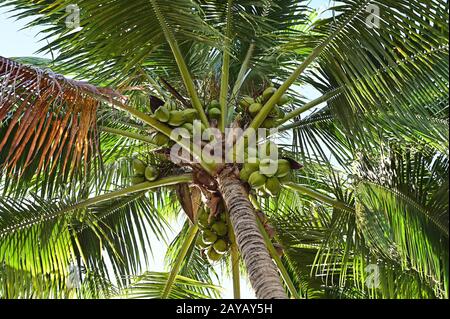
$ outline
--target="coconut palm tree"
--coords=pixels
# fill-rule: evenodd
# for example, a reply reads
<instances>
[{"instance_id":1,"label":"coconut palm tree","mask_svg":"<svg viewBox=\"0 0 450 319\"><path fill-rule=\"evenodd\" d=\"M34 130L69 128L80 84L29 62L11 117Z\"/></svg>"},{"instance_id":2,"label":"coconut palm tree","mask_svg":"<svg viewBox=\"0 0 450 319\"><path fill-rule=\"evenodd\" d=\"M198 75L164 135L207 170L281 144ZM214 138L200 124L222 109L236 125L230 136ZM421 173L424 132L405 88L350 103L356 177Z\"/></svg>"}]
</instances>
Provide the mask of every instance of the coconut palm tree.
<instances>
[{"instance_id":1,"label":"coconut palm tree","mask_svg":"<svg viewBox=\"0 0 450 319\"><path fill-rule=\"evenodd\" d=\"M45 1L2 0L18 18L33 17L28 26L41 26L47 44L41 49L57 57L51 60L28 58L0 58L0 296L7 298L109 297L120 295L137 298L217 298L214 264L219 263L232 274L235 298L240 296L239 275L246 274L258 298L448 298L448 2L443 0L414 1L398 0L341 0L320 16L306 1L282 0L247 1L219 0L78 1L76 7L69 0ZM166 230L175 217L185 216L185 223L167 250L168 272L150 272L149 258L154 240L167 240ZM245 162L211 160L201 152L209 145L221 149L232 144L231 156L245 149ZM226 128L243 129L245 134L259 128L271 129L269 138L258 136L260 154L251 154L245 135L225 135ZM218 128L219 136L196 147L192 140L198 128ZM278 160L262 159L261 150L269 146L279 150ZM312 88L320 94L315 98L304 97ZM264 173L263 168L274 163L276 170ZM173 133L176 128L185 128L181 137Z\"/></svg>"}]
</instances>

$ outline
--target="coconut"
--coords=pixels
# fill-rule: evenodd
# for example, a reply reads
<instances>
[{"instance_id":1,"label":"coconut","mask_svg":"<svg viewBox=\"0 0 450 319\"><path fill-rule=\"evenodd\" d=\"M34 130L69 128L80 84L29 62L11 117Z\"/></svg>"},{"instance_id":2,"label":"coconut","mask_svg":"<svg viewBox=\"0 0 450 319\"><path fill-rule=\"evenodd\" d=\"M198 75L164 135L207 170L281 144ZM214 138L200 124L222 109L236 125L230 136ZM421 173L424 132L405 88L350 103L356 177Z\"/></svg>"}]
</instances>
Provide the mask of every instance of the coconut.
<instances>
[{"instance_id":1,"label":"coconut","mask_svg":"<svg viewBox=\"0 0 450 319\"><path fill-rule=\"evenodd\" d=\"M289 98L287 95L283 94L278 101L277 104L280 105L280 106L285 104L289 102L290 99Z\"/></svg>"},{"instance_id":2,"label":"coconut","mask_svg":"<svg viewBox=\"0 0 450 319\"><path fill-rule=\"evenodd\" d=\"M219 254L223 254L227 252L228 248L228 246L227 242L223 239L218 239L213 245L214 250Z\"/></svg>"},{"instance_id":3,"label":"coconut","mask_svg":"<svg viewBox=\"0 0 450 319\"><path fill-rule=\"evenodd\" d=\"M190 132L193 132L193 124L189 123L186 123L181 126L182 127L186 129Z\"/></svg>"},{"instance_id":4,"label":"coconut","mask_svg":"<svg viewBox=\"0 0 450 319\"><path fill-rule=\"evenodd\" d=\"M169 125L173 126L178 127L182 125L186 122L185 117L183 111L171 111L170 113L170 117L169 122L168 120Z\"/></svg>"},{"instance_id":5,"label":"coconut","mask_svg":"<svg viewBox=\"0 0 450 319\"><path fill-rule=\"evenodd\" d=\"M266 118L263 122L260 127L263 128L272 128L276 126L276 120L273 118Z\"/></svg>"},{"instance_id":6,"label":"coconut","mask_svg":"<svg viewBox=\"0 0 450 319\"><path fill-rule=\"evenodd\" d=\"M278 167L277 171L276 176L280 178L285 176L288 175L291 169L291 165L289 161L284 159L280 159L278 162Z\"/></svg>"},{"instance_id":7,"label":"coconut","mask_svg":"<svg viewBox=\"0 0 450 319\"><path fill-rule=\"evenodd\" d=\"M244 108L246 108L250 106L251 104L255 103L255 102L253 98L249 96L245 96L240 100L239 105L242 106Z\"/></svg>"},{"instance_id":8,"label":"coconut","mask_svg":"<svg viewBox=\"0 0 450 319\"><path fill-rule=\"evenodd\" d=\"M169 121L170 116L170 112L164 105L162 106L161 106L155 111L154 116L157 120L164 123Z\"/></svg>"},{"instance_id":9,"label":"coconut","mask_svg":"<svg viewBox=\"0 0 450 319\"><path fill-rule=\"evenodd\" d=\"M262 108L262 104L258 103L254 103L249 106L249 112L251 116L254 116L259 113Z\"/></svg>"},{"instance_id":10,"label":"coconut","mask_svg":"<svg viewBox=\"0 0 450 319\"><path fill-rule=\"evenodd\" d=\"M221 236L225 236L228 232L228 228L226 224L224 222L218 221L213 224L211 228L217 235Z\"/></svg>"},{"instance_id":11,"label":"coconut","mask_svg":"<svg viewBox=\"0 0 450 319\"><path fill-rule=\"evenodd\" d=\"M219 108L220 110L220 105L219 101L218 101L214 99L214 101L213 99L208 107L208 109Z\"/></svg>"},{"instance_id":12,"label":"coconut","mask_svg":"<svg viewBox=\"0 0 450 319\"><path fill-rule=\"evenodd\" d=\"M143 175L145 171L146 165L143 161L136 158L132 160L132 165L134 172L138 175Z\"/></svg>"},{"instance_id":13,"label":"coconut","mask_svg":"<svg viewBox=\"0 0 450 319\"><path fill-rule=\"evenodd\" d=\"M264 175L268 177L270 177L275 176L278 166L277 162L269 158L268 158L260 161L259 172Z\"/></svg>"},{"instance_id":14,"label":"coconut","mask_svg":"<svg viewBox=\"0 0 450 319\"><path fill-rule=\"evenodd\" d=\"M275 87L267 87L269 88L265 89L262 95L264 101L268 101L277 90Z\"/></svg>"},{"instance_id":15,"label":"coconut","mask_svg":"<svg viewBox=\"0 0 450 319\"><path fill-rule=\"evenodd\" d=\"M203 249L204 249L210 246L210 245L207 244L203 242L203 240L201 236L200 235L197 239L196 243L198 247L202 248Z\"/></svg>"},{"instance_id":16,"label":"coconut","mask_svg":"<svg viewBox=\"0 0 450 319\"><path fill-rule=\"evenodd\" d=\"M197 221L197 222L200 227L200 228L205 229L209 227L208 217L207 215L205 216L200 216Z\"/></svg>"},{"instance_id":17,"label":"coconut","mask_svg":"<svg viewBox=\"0 0 450 319\"><path fill-rule=\"evenodd\" d=\"M239 178L243 181L247 182L250 176L253 172L249 171L250 170L245 169L245 167L241 169L239 174Z\"/></svg>"},{"instance_id":18,"label":"coconut","mask_svg":"<svg viewBox=\"0 0 450 319\"><path fill-rule=\"evenodd\" d=\"M266 181L266 177L258 172L257 170L250 175L248 182L252 188L257 189L261 188L265 183Z\"/></svg>"},{"instance_id":19,"label":"coconut","mask_svg":"<svg viewBox=\"0 0 450 319\"><path fill-rule=\"evenodd\" d=\"M289 173L288 174L282 177L278 177L279 180L281 184L287 183L291 181L291 177Z\"/></svg>"},{"instance_id":20,"label":"coconut","mask_svg":"<svg viewBox=\"0 0 450 319\"><path fill-rule=\"evenodd\" d=\"M155 167L151 166L147 166L145 170L145 178L149 181L155 181L158 177L158 171Z\"/></svg>"},{"instance_id":21,"label":"coconut","mask_svg":"<svg viewBox=\"0 0 450 319\"><path fill-rule=\"evenodd\" d=\"M172 101L168 100L170 101L166 101L164 104L164 107L168 109L167 110L171 111L176 110L176 103Z\"/></svg>"},{"instance_id":22,"label":"coconut","mask_svg":"<svg viewBox=\"0 0 450 319\"><path fill-rule=\"evenodd\" d=\"M202 238L203 242L206 244L210 245L214 243L217 239L217 234L212 231L208 229L206 229L203 231Z\"/></svg>"},{"instance_id":23,"label":"coconut","mask_svg":"<svg viewBox=\"0 0 450 319\"><path fill-rule=\"evenodd\" d=\"M215 249L211 246L208 250L207 255L209 260L213 262L218 261L221 259L222 255L215 251Z\"/></svg>"},{"instance_id":24,"label":"coconut","mask_svg":"<svg viewBox=\"0 0 450 319\"><path fill-rule=\"evenodd\" d=\"M135 176L131 178L131 183L134 185L139 184L145 182L145 178L142 176Z\"/></svg>"},{"instance_id":25,"label":"coconut","mask_svg":"<svg viewBox=\"0 0 450 319\"><path fill-rule=\"evenodd\" d=\"M211 119L215 119L220 118L221 114L221 112L219 108L213 108L208 111L208 114Z\"/></svg>"},{"instance_id":26,"label":"coconut","mask_svg":"<svg viewBox=\"0 0 450 319\"><path fill-rule=\"evenodd\" d=\"M281 109L280 108L278 105L275 105L271 111L268 116L272 118L280 118Z\"/></svg>"},{"instance_id":27,"label":"coconut","mask_svg":"<svg viewBox=\"0 0 450 319\"><path fill-rule=\"evenodd\" d=\"M272 196L276 196L281 190L281 185L277 177L271 177L269 178L268 178L265 184L265 190Z\"/></svg>"},{"instance_id":28,"label":"coconut","mask_svg":"<svg viewBox=\"0 0 450 319\"><path fill-rule=\"evenodd\" d=\"M163 146L167 144L170 140L171 139L164 134L159 132L153 136L151 140L153 144L157 145L158 146Z\"/></svg>"},{"instance_id":29,"label":"coconut","mask_svg":"<svg viewBox=\"0 0 450 319\"><path fill-rule=\"evenodd\" d=\"M249 161L244 164L243 169L247 170L248 172L252 173L260 169L259 168L260 163L259 159L255 158L250 158L247 160Z\"/></svg>"},{"instance_id":30,"label":"coconut","mask_svg":"<svg viewBox=\"0 0 450 319\"><path fill-rule=\"evenodd\" d=\"M182 111L182 115L183 114L185 118L185 122L193 122L197 117L198 119L198 114L197 110L193 109L186 109Z\"/></svg>"}]
</instances>

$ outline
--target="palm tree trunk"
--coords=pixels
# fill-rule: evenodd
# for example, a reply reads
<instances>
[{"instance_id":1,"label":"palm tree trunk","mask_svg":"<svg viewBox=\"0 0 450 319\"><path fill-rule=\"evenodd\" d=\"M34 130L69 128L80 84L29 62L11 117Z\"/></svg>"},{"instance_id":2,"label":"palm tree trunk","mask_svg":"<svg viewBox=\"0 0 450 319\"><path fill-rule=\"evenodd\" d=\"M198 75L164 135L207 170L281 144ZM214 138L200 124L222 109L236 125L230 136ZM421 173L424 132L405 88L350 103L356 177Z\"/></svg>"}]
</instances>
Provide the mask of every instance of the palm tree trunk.
<instances>
[{"instance_id":1,"label":"palm tree trunk","mask_svg":"<svg viewBox=\"0 0 450 319\"><path fill-rule=\"evenodd\" d=\"M286 299L287 295L283 287L276 267L272 260L266 247L262 236L259 231L253 207L248 198L248 193L233 171L229 169L225 169L219 174L218 181L220 190L225 202L230 215L230 219L235 233L237 243L244 260L250 281L258 299Z\"/></svg>"}]
</instances>

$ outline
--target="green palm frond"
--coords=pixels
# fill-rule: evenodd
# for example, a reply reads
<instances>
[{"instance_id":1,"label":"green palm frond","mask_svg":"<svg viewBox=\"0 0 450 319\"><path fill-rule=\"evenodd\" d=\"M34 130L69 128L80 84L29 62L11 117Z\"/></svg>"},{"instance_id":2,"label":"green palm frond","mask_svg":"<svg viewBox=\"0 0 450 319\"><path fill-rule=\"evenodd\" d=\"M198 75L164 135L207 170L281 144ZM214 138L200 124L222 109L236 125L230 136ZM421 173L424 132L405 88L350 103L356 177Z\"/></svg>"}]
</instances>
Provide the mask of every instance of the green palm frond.
<instances>
[{"instance_id":1,"label":"green palm frond","mask_svg":"<svg viewBox=\"0 0 450 319\"><path fill-rule=\"evenodd\" d=\"M161 298L169 275L168 273L156 272L147 272L142 275L135 278L135 281L127 290L125 297L135 299L156 299ZM171 299L208 299L210 295L217 294L219 290L216 286L178 275L175 280L174 285L168 297ZM204 294L197 291L205 291L206 289L210 293Z\"/></svg>"},{"instance_id":2,"label":"green palm frond","mask_svg":"<svg viewBox=\"0 0 450 319\"><path fill-rule=\"evenodd\" d=\"M197 235L193 241L181 266L178 274L201 282L212 284L213 282L213 278L217 279L217 274L212 266L201 253L196 244ZM166 253L165 262L168 269L172 269L180 252L182 245L187 238L189 226L189 222L186 220L179 234L175 238L169 246ZM215 291L199 290L198 293L208 294ZM218 295L211 295L211 297L218 297Z\"/></svg>"}]
</instances>

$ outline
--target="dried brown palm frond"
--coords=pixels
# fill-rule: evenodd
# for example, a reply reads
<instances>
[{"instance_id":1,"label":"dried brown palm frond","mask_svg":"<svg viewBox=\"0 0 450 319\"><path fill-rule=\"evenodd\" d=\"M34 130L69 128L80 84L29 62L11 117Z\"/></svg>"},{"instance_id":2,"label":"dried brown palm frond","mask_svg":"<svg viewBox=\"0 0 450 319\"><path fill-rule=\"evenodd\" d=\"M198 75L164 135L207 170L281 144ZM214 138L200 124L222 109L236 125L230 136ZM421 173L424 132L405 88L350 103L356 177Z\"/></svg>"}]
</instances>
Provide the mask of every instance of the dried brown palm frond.
<instances>
[{"instance_id":1,"label":"dried brown palm frond","mask_svg":"<svg viewBox=\"0 0 450 319\"><path fill-rule=\"evenodd\" d=\"M1 175L13 176L18 178L24 175L31 177L44 172L50 176L56 172L61 176L69 177L81 168L86 170L92 157L96 155L98 149L96 112L100 102L97 97L103 96L108 92L86 83L69 79L50 71L24 65L0 56L0 163Z\"/></svg>"}]
</instances>

